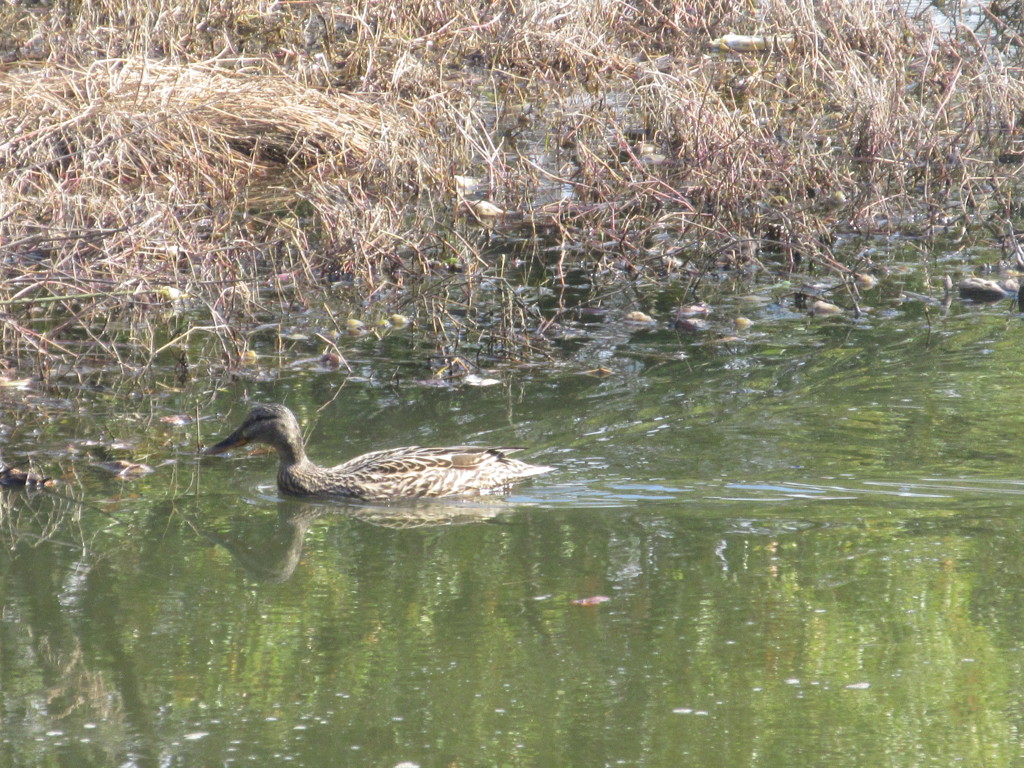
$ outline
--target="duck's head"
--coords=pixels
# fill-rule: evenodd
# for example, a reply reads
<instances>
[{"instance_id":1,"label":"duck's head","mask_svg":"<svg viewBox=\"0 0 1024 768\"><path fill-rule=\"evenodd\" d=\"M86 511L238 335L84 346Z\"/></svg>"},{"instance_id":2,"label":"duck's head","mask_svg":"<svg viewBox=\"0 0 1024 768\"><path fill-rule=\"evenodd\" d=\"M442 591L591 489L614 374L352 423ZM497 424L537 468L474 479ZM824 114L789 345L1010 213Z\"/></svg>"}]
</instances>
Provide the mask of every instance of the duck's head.
<instances>
[{"instance_id":1,"label":"duck's head","mask_svg":"<svg viewBox=\"0 0 1024 768\"><path fill-rule=\"evenodd\" d=\"M230 449L252 443L264 443L272 446L280 452L302 453L302 439L300 427L294 415L287 407L276 404L258 404L252 408L240 426L226 438L206 449L205 453L210 455L222 453Z\"/></svg>"}]
</instances>

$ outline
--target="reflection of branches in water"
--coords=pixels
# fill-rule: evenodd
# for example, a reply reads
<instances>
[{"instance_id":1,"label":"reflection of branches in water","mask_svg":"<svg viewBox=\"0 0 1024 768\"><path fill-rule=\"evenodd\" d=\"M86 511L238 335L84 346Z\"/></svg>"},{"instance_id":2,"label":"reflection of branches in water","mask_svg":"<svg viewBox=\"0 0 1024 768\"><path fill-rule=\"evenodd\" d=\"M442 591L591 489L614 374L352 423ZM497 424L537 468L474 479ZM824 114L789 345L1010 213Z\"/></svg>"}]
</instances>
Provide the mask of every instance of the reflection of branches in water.
<instances>
[{"instance_id":1,"label":"reflection of branches in water","mask_svg":"<svg viewBox=\"0 0 1024 768\"><path fill-rule=\"evenodd\" d=\"M93 716L108 720L117 714L111 692L104 674L90 668L85 662L80 639L76 636L67 636L68 645L64 646L51 634L40 635L35 644L36 655L49 682L46 692L46 703L49 716L57 718L65 718L80 707L88 704L88 712Z\"/></svg>"},{"instance_id":2,"label":"reflection of branches in water","mask_svg":"<svg viewBox=\"0 0 1024 768\"><path fill-rule=\"evenodd\" d=\"M19 545L36 545L46 542L57 542L76 549L85 549L86 537L80 525L81 520L82 500L74 496L75 491L71 485L58 489L47 488L38 490L20 489L0 489L0 539L8 548L13 549Z\"/></svg>"},{"instance_id":3,"label":"reflection of branches in water","mask_svg":"<svg viewBox=\"0 0 1024 768\"><path fill-rule=\"evenodd\" d=\"M108 589L95 596L97 567L64 553L64 548L85 549L85 538L79 525L78 503L70 497L49 493L0 493L4 542L9 545L12 564L7 574L14 601L4 604L17 613L17 625L26 648L10 658L32 659L5 679L5 695L24 697L29 703L22 717L5 718L6 735L12 743L27 744L38 739L39 730L75 728L88 721L97 724L96 739L69 739L63 746L67 763L81 765L124 763L124 757L112 754L102 745L121 742L126 723L139 733L137 712L144 711L138 689L123 666L117 665L112 675L89 649L97 637L106 645L117 645L126 634L116 622L98 626L93 621L81 622L73 619L77 614L96 619L92 606L101 606L114 621L125 615ZM142 767L156 765L143 749L135 748L135 762ZM76 611L68 610L63 601L70 592L75 594Z\"/></svg>"}]
</instances>

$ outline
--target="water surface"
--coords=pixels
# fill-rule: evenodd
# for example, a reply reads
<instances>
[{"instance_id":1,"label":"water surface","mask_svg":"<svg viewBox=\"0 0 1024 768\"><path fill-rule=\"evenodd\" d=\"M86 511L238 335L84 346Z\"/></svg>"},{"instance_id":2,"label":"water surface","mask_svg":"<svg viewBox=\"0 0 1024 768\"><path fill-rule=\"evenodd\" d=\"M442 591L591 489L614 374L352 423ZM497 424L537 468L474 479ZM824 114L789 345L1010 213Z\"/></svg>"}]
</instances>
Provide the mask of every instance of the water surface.
<instances>
[{"instance_id":1,"label":"water surface","mask_svg":"<svg viewBox=\"0 0 1024 768\"><path fill-rule=\"evenodd\" d=\"M345 342L353 373L291 363L304 352L267 341L262 366L210 395L201 386L55 385L3 392L3 457L58 473L56 489L0 494L5 549L0 554L0 749L6 765L123 765L570 766L1019 765L1024 686L1020 397L1024 381L1022 320L1006 306L932 305L900 299L898 286L882 290L865 317L812 320L780 304L723 305L711 331L699 336L627 326L613 305L577 337L558 342L550 365L497 369L495 386L437 387L381 372L420 366L415 345L395 336ZM198 458L195 450L233 429L253 399L286 402L306 425L312 457L329 464L367 450L404 444L485 443L528 445L525 458L557 467L502 498L393 507L314 505L281 498L273 484L275 460L267 454ZM136 479L117 477L98 465L119 456L148 463L155 471ZM749 332L733 333L728 318L742 312L755 321ZM199 410L200 422L180 425L160 419Z\"/></svg>"}]
</instances>

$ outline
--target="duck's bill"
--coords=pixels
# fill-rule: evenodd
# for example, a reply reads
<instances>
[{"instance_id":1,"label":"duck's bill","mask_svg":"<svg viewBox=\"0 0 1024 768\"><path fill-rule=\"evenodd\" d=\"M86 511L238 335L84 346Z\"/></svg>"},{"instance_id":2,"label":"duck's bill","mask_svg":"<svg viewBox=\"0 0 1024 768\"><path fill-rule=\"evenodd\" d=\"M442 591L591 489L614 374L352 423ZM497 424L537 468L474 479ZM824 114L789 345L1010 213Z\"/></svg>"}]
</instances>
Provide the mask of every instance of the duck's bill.
<instances>
[{"instance_id":1,"label":"duck's bill","mask_svg":"<svg viewBox=\"0 0 1024 768\"><path fill-rule=\"evenodd\" d=\"M232 434L223 440L205 449L204 453L207 455L214 455L219 454L240 446L246 445L249 441L243 437L238 435Z\"/></svg>"}]
</instances>

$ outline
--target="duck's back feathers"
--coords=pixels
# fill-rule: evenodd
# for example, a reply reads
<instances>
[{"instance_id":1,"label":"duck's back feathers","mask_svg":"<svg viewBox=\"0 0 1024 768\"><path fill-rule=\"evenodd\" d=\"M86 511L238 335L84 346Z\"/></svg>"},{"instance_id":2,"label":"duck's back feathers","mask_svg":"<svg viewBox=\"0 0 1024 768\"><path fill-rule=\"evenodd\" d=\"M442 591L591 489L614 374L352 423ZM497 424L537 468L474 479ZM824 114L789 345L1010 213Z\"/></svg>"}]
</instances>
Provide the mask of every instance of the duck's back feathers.
<instances>
[{"instance_id":1,"label":"duck's back feathers","mask_svg":"<svg viewBox=\"0 0 1024 768\"><path fill-rule=\"evenodd\" d=\"M464 446L425 448L414 446L370 452L328 470L332 475L345 477L361 490L359 497L368 500L394 498L437 497L484 493L503 489L517 480L551 471L550 467L531 465L508 456L521 448Z\"/></svg>"}]
</instances>

